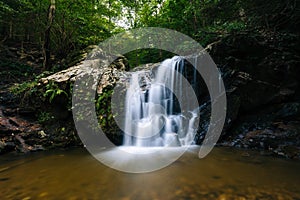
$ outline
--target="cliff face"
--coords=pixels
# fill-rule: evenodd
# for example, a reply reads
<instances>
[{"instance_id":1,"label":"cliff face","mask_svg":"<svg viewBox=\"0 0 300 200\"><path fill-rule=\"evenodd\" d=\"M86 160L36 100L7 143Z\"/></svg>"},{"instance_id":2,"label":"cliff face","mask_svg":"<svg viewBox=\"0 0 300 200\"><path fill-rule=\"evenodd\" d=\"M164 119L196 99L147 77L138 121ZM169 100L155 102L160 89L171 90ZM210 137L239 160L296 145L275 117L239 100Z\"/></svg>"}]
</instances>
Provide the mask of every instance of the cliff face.
<instances>
[{"instance_id":1,"label":"cliff face","mask_svg":"<svg viewBox=\"0 0 300 200\"><path fill-rule=\"evenodd\" d=\"M247 148L263 149L281 155L299 158L300 152L300 81L299 77L300 72L299 45L299 36L289 33L267 32L259 32L255 34L247 33L228 36L217 43L210 49L210 54L214 60L224 73L224 79L226 87L228 102L227 121L221 142L225 145Z\"/></svg>"}]
</instances>

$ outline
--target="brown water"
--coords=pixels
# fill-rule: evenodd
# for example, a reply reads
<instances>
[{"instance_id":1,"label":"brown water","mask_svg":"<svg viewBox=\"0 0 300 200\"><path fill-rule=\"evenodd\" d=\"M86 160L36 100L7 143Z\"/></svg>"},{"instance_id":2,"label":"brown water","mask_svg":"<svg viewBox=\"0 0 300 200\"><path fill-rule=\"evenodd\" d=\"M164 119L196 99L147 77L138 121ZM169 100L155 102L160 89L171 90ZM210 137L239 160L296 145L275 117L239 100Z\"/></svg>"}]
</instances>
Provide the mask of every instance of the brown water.
<instances>
[{"instance_id":1,"label":"brown water","mask_svg":"<svg viewBox=\"0 0 300 200\"><path fill-rule=\"evenodd\" d=\"M300 162L270 157L261 156L254 152L249 152L224 148L215 148L206 158L199 160L195 152L188 152L177 161L168 167L158 171L144 174L132 174L119 172L102 165L83 149L46 153L38 153L27 156L16 157L11 155L0 156L0 199L77 199L98 199L102 200L117 199L125 200L162 199L182 199L186 200L193 199L243 200L248 199L252 200L280 199L284 200L295 199L300 199Z\"/></svg>"}]
</instances>

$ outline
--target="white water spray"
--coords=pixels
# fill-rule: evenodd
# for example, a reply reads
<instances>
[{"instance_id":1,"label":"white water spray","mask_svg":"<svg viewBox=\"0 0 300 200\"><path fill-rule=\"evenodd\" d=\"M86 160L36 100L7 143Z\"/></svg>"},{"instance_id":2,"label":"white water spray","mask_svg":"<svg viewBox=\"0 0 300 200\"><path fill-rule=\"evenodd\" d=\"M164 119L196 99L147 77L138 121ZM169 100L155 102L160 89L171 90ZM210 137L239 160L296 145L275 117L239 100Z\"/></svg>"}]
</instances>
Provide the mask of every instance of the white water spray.
<instances>
[{"instance_id":1,"label":"white water spray","mask_svg":"<svg viewBox=\"0 0 300 200\"><path fill-rule=\"evenodd\" d=\"M154 146L182 146L189 145L193 143L196 130L194 129L195 121L199 114L191 108L187 111L181 111L178 98L183 98L188 99L188 97L184 97L185 93L183 88L182 79L188 76L188 71L183 59L177 55L171 59L165 60L157 69L152 80L147 80L143 71L133 73L126 96L126 115L124 133L125 131L123 144L126 146L153 147ZM189 81L195 89L197 82L196 77L196 69L194 68L191 76L193 80ZM143 87L141 85L141 80L144 80ZM195 66L197 63L197 58L195 58ZM178 95L177 99L174 94Z\"/></svg>"}]
</instances>

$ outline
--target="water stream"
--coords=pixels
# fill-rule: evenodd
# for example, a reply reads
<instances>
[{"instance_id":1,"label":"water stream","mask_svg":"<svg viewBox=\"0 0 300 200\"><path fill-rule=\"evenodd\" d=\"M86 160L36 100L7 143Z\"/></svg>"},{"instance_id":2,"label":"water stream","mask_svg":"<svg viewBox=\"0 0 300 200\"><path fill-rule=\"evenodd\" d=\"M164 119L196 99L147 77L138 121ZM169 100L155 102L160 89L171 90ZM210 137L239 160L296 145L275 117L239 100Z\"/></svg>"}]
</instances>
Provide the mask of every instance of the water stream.
<instances>
[{"instance_id":1,"label":"water stream","mask_svg":"<svg viewBox=\"0 0 300 200\"><path fill-rule=\"evenodd\" d=\"M46 199L55 200L59 199L74 200L88 199L95 200L101 199L110 200L144 200L148 199L159 200L175 200L179 199L204 200L246 200L291 200L300 199L300 162L259 155L255 152L216 147L205 159L198 159L197 155L198 149L194 148L187 152L171 166L155 172L140 174L123 173L104 166L83 149L51 152L42 152L18 157L7 154L0 157L0 200L21 199Z\"/></svg>"},{"instance_id":2,"label":"water stream","mask_svg":"<svg viewBox=\"0 0 300 200\"><path fill-rule=\"evenodd\" d=\"M186 102L189 98L189 94L183 82L190 77L189 83L195 91L197 87L197 73L194 67L189 75L190 70L186 67L184 58L176 56L171 59L166 60L157 68L153 78L150 80L145 72L141 71L133 73L126 96L126 104L125 129L124 146L150 147L157 146L180 146L189 145L193 143L195 132L195 121L198 116L196 102ZM186 105L186 107L183 114L182 104ZM194 64L197 65L197 56Z\"/></svg>"}]
</instances>

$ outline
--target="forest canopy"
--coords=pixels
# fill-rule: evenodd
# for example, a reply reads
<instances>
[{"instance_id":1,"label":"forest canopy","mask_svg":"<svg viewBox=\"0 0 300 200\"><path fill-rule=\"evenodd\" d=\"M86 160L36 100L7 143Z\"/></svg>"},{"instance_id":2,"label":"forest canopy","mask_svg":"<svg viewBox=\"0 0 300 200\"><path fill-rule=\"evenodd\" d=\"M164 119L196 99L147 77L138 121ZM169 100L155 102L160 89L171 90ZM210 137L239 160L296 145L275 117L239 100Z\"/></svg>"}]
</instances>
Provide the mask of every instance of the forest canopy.
<instances>
[{"instance_id":1,"label":"forest canopy","mask_svg":"<svg viewBox=\"0 0 300 200\"><path fill-rule=\"evenodd\" d=\"M18 48L36 48L44 51L44 57L49 60L44 61L44 65L45 69L50 69L51 65L49 61L51 56L58 60L62 59L72 52L77 51L91 45L95 45L116 33L123 31L127 29L142 27L160 27L174 29L190 36L199 42L204 46L228 34L242 31L267 29L273 31L279 30L296 29L299 25L299 6L295 0L284 1L278 0L271 1L257 0L204 0L200 1L192 0L120 0L115 1L109 0L74 0L70 1L60 0L0 0L0 31L1 43ZM146 62L159 57L159 51L154 51L153 55L146 59L144 55L150 51L140 51L127 54L129 57L142 56L142 62Z\"/></svg>"}]
</instances>

